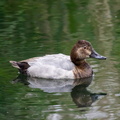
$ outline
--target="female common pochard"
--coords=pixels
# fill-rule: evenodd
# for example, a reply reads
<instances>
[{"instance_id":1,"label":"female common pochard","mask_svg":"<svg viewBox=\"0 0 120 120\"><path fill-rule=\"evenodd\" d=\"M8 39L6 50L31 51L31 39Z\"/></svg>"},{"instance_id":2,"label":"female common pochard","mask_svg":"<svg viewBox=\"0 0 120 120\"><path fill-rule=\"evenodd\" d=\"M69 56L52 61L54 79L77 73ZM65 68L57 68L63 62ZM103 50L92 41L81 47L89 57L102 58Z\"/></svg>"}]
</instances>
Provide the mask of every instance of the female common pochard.
<instances>
[{"instance_id":1,"label":"female common pochard","mask_svg":"<svg viewBox=\"0 0 120 120\"><path fill-rule=\"evenodd\" d=\"M86 58L95 58L103 60L101 59L106 59L106 57L100 55L95 51L90 43L91 42L89 42L85 40L79 40L73 47L71 51L71 52L70 56L59 53L61 54L58 54L46 55L42 57L36 57L25 60L23 60L19 62L14 61L10 61L10 62L12 65L14 67L19 69L20 73L25 74L28 76L33 77L51 79L77 79L89 77L93 75L93 71L89 64L86 62Z\"/></svg>"}]
</instances>

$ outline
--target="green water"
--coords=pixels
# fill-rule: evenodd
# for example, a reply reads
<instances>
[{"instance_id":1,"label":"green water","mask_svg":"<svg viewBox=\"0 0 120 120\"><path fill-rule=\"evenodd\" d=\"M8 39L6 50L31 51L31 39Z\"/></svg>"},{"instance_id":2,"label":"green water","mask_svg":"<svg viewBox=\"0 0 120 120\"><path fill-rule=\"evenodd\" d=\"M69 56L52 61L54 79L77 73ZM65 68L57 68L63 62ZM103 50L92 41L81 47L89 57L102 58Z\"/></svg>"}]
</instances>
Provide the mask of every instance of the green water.
<instances>
[{"instance_id":1,"label":"green water","mask_svg":"<svg viewBox=\"0 0 120 120\"><path fill-rule=\"evenodd\" d=\"M120 55L120 0L33 0L1 0L0 3L0 120L81 120L119 120L120 118L120 61L119 63ZM81 88L80 86L76 87L71 90L69 85L66 90L65 88L59 89L59 83L56 81L47 81L51 86L53 82L58 89L43 89L38 87L40 83L37 83L37 88L30 86L29 81L21 81L20 79L17 83L15 79L18 74L16 69L12 68L8 60L21 60L37 56L42 56L46 54L50 54L61 53L69 55L71 49L77 40L81 40L79 39L84 39L90 41L97 52L107 57L107 61L102 61L93 59L87 60L93 68L94 72L94 79L91 84L87 89Z\"/></svg>"}]
</instances>

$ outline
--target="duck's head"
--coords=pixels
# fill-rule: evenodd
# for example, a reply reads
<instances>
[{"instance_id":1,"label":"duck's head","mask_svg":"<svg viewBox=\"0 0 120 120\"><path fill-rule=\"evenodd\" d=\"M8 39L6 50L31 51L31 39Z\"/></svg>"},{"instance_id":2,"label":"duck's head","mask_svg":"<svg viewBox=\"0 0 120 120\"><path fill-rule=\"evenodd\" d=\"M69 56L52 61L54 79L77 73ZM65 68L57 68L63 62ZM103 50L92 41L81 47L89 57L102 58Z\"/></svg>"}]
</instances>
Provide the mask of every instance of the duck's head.
<instances>
[{"instance_id":1,"label":"duck's head","mask_svg":"<svg viewBox=\"0 0 120 120\"><path fill-rule=\"evenodd\" d=\"M74 46L71 52L71 59L73 63L77 65L78 64L80 63L78 62L87 58L91 58L102 59L106 59L106 57L102 56L95 51L90 43L91 42L89 42L85 40L79 40Z\"/></svg>"}]
</instances>

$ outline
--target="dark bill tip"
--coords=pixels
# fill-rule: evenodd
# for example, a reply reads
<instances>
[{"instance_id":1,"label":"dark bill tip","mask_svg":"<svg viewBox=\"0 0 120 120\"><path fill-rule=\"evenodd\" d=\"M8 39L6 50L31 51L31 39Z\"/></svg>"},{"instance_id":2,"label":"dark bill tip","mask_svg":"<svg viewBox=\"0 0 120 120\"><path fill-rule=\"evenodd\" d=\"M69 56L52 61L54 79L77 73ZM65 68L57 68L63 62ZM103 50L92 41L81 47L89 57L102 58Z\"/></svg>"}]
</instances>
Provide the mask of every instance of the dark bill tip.
<instances>
[{"instance_id":1,"label":"dark bill tip","mask_svg":"<svg viewBox=\"0 0 120 120\"><path fill-rule=\"evenodd\" d=\"M102 60L106 60L106 57L102 56L99 54L94 50L93 50L90 56L92 58L94 58Z\"/></svg>"}]
</instances>

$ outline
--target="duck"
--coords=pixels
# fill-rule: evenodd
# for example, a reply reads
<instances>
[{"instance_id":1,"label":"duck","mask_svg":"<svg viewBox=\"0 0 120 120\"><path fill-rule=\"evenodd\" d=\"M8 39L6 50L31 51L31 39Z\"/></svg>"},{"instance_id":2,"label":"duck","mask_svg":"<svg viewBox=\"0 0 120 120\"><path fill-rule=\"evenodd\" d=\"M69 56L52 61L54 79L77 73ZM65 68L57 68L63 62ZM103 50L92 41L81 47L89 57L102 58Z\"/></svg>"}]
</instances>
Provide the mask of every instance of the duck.
<instances>
[{"instance_id":1,"label":"duck","mask_svg":"<svg viewBox=\"0 0 120 120\"><path fill-rule=\"evenodd\" d=\"M52 54L38 57L35 57L28 59L20 61L9 61L12 65L14 67L18 69L21 74L24 74L31 77L41 78L50 79L78 79L85 78L93 76L93 71L91 67L87 62L86 59L89 58L94 58L102 60L105 60L106 58L106 57L101 55L96 52L89 41L83 40L78 40L73 47L71 51L70 55L71 56L60 53L56 54Z\"/></svg>"}]
</instances>

